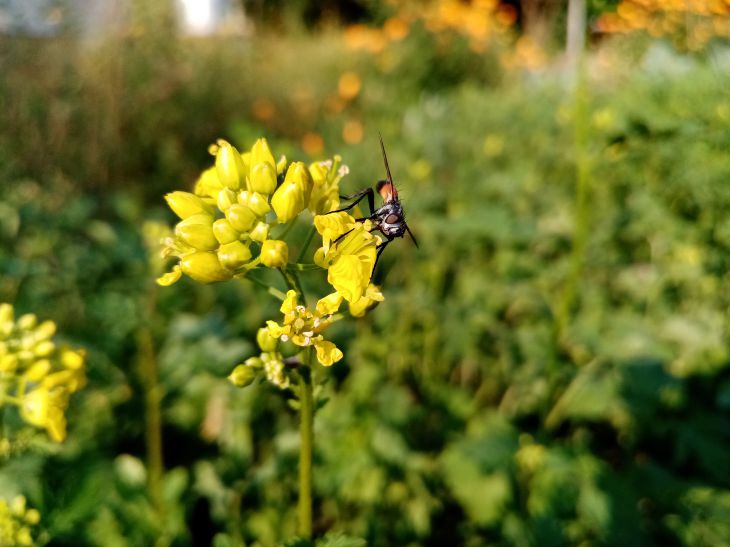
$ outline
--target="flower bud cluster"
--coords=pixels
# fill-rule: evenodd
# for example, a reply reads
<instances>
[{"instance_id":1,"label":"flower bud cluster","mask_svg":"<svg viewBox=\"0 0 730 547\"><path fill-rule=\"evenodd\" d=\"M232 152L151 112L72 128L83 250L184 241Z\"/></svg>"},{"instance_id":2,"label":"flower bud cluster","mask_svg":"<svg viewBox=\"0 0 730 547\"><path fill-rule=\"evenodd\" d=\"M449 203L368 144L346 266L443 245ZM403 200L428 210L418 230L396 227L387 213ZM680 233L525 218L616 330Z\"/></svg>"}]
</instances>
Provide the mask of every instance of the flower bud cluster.
<instances>
[{"instance_id":1,"label":"flower bud cluster","mask_svg":"<svg viewBox=\"0 0 730 547\"><path fill-rule=\"evenodd\" d=\"M288 164L284 156L276 163L266 140L261 137L250 150L242 154L226 141L220 140L210 150L215 156L215 166L203 172L195 186L194 192L175 191L165 196L167 203L180 220L175 227L174 236L166 238L163 257L175 256L180 260L172 271L160 277L158 283L166 286L176 282L184 274L199 282L210 283L245 276L249 270L260 265L272 268L283 268L289 261L288 245L283 241L269 238L274 225L290 222L308 207L316 213L331 211L339 202L339 182L348 169L340 166L340 158L307 166L300 162Z\"/></svg>"},{"instance_id":2,"label":"flower bud cluster","mask_svg":"<svg viewBox=\"0 0 730 547\"><path fill-rule=\"evenodd\" d=\"M258 376L262 370L268 381L282 389L290 387L291 381L286 369L283 356L278 350L278 340L270 335L268 329L262 327L257 334L257 340L261 353L258 357L252 357L235 367L233 371L229 376L229 381L238 387L245 387L251 384Z\"/></svg>"},{"instance_id":3,"label":"flower bud cluster","mask_svg":"<svg viewBox=\"0 0 730 547\"><path fill-rule=\"evenodd\" d=\"M21 417L30 425L45 428L52 439L57 442L63 441L66 434L66 420L64 414L70 395L83 387L85 380L84 370L85 360L85 351L56 345L52 339L57 327L52 321L39 322L34 314L24 315L15 320L13 306L0 303L0 407L4 404L13 404L19 407Z\"/></svg>"},{"instance_id":4,"label":"flower bud cluster","mask_svg":"<svg viewBox=\"0 0 730 547\"><path fill-rule=\"evenodd\" d=\"M0 545L9 547L14 546L30 546L34 544L32 536L31 527L37 525L40 520L40 513L35 509L26 507L26 499L22 496L18 496L8 502L6 499L0 499Z\"/></svg>"}]
</instances>

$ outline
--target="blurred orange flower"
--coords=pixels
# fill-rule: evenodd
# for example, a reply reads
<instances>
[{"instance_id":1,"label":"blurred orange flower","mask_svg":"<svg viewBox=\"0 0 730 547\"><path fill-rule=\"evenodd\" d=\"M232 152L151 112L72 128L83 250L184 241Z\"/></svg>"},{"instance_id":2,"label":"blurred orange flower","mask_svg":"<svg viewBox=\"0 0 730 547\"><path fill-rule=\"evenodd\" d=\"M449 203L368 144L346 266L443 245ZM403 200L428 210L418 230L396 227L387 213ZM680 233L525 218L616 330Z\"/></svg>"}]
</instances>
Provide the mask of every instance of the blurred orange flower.
<instances>
[{"instance_id":1,"label":"blurred orange flower","mask_svg":"<svg viewBox=\"0 0 730 547\"><path fill-rule=\"evenodd\" d=\"M346 71L340 76L338 83L338 92L341 97L346 100L351 100L358 96L360 92L362 84L361 79L357 73L350 71Z\"/></svg>"}]
</instances>

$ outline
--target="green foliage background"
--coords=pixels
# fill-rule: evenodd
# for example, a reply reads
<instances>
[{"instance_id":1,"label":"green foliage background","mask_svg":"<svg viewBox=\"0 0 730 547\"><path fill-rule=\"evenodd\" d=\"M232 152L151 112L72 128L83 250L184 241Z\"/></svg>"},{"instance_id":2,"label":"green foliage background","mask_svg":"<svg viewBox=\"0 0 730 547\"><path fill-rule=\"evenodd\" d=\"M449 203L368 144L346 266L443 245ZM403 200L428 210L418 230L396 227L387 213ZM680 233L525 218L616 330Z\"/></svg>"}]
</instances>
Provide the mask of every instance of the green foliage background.
<instances>
[{"instance_id":1,"label":"green foliage background","mask_svg":"<svg viewBox=\"0 0 730 547\"><path fill-rule=\"evenodd\" d=\"M179 41L165 36L111 39L95 49L67 39L2 38L0 61L0 300L57 321L66 339L89 349L89 385L71 401L69 440L60 448L26 436L28 449L0 466L0 493L23 493L42 513L43 536L53 545L274 545L294 536L297 450L296 418L283 395L265 383L237 391L224 379L234 365L253 352L253 333L277 307L246 281L202 287L186 281L166 290L157 289L142 235L145 220L173 221L163 206L162 192L191 186L198 171L210 164L206 146L221 135L242 146L265 134L277 154L306 158L298 140L305 131L323 135L326 154L341 153L352 170L344 190L356 190L382 176L376 133L381 130L419 249L402 240L390 245L379 267L386 300L373 314L334 333L346 359L326 373L325 404L316 417L315 530L330 545L361 545L354 535L373 545L730 545L730 388L728 335L730 222L730 79L714 57L690 59L664 54L597 72L598 54L588 59L585 79L573 83L555 68L530 76L500 71L494 56L478 57L457 45L446 54L425 32L417 32L390 50L387 62L340 48L334 33ZM146 485L144 384L139 369L145 358L157 364L162 393L165 474L156 501ZM330 114L324 106L343 70L358 70L363 92L341 113ZM365 141L343 144L340 127L347 117L364 121ZM264 123L250 115L252 102L263 96L275 105L277 116ZM635 42L602 46L618 56ZM6 427L18 425L6 412Z\"/></svg>"}]
</instances>

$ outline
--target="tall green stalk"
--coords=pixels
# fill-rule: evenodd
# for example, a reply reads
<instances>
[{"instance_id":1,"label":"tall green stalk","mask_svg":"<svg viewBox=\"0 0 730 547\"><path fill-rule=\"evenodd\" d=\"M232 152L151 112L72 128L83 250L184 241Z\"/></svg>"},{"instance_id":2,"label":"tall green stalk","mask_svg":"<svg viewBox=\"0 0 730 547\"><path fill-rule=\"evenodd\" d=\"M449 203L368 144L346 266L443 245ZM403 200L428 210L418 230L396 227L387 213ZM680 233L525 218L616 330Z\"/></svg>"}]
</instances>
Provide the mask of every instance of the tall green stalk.
<instances>
[{"instance_id":1,"label":"tall green stalk","mask_svg":"<svg viewBox=\"0 0 730 547\"><path fill-rule=\"evenodd\" d=\"M299 371L300 433L299 484L298 523L299 535L304 538L311 538L312 534L312 468L314 411L313 402L313 389L310 366L313 353L310 347L308 351L309 356L308 363L301 366Z\"/></svg>"},{"instance_id":2,"label":"tall green stalk","mask_svg":"<svg viewBox=\"0 0 730 547\"><path fill-rule=\"evenodd\" d=\"M558 310L557 317L558 336L562 337L568 327L578 293L578 288L583 271L590 216L589 202L591 167L588 146L588 92L584 66L581 62L578 67L575 89L575 103L573 131L574 135L574 152L576 171L574 235L570 261L570 267Z\"/></svg>"}]
</instances>

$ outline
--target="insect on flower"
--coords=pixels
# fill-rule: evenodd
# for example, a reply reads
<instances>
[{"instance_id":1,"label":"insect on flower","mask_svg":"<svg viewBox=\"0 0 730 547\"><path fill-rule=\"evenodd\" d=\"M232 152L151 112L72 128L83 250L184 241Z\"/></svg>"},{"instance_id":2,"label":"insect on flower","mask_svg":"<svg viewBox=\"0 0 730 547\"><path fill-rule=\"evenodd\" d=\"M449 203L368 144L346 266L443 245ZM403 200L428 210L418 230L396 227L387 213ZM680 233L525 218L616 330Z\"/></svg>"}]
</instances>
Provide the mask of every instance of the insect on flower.
<instances>
[{"instance_id":1,"label":"insect on flower","mask_svg":"<svg viewBox=\"0 0 730 547\"><path fill-rule=\"evenodd\" d=\"M373 225L373 230L378 229L387 239L378 247L376 263L386 246L395 238L402 237L407 233L414 243L418 247L417 241L407 225L403 208L399 199L397 190L394 184L382 138L379 134L380 145L387 176L387 180L379 180L376 185L376 189L383 200L383 205L376 210L374 204L374 190L370 187L349 196L340 196L343 200L355 200L346 207L330 212L335 213L350 210L367 197L370 216L356 219L358 223L369 219ZM347 235L347 233L342 235L339 239Z\"/></svg>"}]
</instances>

